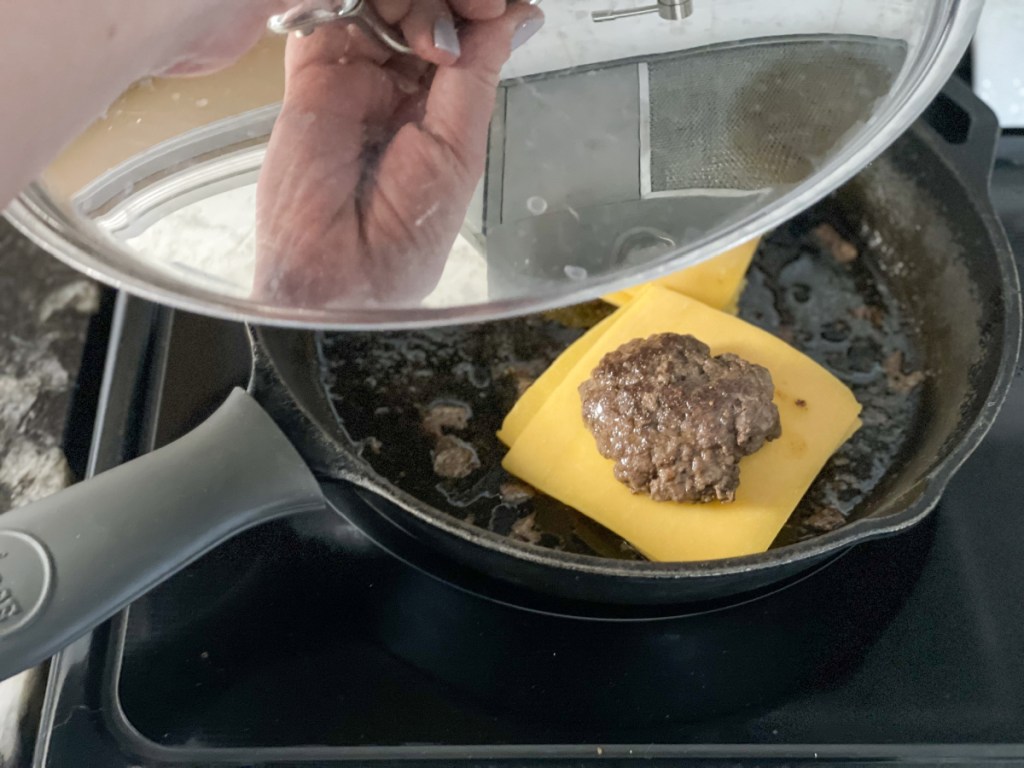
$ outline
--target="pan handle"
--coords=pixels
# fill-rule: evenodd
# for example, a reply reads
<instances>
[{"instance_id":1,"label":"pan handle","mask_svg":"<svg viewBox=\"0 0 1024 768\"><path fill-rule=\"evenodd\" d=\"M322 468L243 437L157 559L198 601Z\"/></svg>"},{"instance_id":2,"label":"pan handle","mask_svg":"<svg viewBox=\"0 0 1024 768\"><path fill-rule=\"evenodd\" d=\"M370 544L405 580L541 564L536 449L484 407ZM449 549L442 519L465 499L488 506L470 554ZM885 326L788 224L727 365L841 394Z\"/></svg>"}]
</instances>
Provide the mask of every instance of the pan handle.
<instances>
[{"instance_id":1,"label":"pan handle","mask_svg":"<svg viewBox=\"0 0 1024 768\"><path fill-rule=\"evenodd\" d=\"M929 127L944 143L944 154L951 159L964 181L973 184L978 190L987 194L990 184L1000 133L1000 125L996 115L959 76L953 76L925 113L924 118Z\"/></svg>"},{"instance_id":2,"label":"pan handle","mask_svg":"<svg viewBox=\"0 0 1024 768\"><path fill-rule=\"evenodd\" d=\"M269 416L244 392L237 389L217 412L193 432L170 445L46 499L0 516L0 680L40 663L215 546L248 527L281 515L320 508L324 503L319 486L302 459Z\"/></svg>"}]
</instances>

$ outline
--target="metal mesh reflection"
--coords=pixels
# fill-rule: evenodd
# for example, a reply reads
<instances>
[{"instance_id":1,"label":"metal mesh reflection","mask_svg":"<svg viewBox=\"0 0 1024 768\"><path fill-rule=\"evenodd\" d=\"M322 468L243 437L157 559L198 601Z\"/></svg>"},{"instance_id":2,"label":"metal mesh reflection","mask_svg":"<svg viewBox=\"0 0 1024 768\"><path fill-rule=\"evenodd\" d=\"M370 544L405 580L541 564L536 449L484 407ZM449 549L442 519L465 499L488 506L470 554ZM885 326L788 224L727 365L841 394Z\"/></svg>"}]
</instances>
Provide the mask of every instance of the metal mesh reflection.
<instances>
[{"instance_id":1,"label":"metal mesh reflection","mask_svg":"<svg viewBox=\"0 0 1024 768\"><path fill-rule=\"evenodd\" d=\"M906 46L891 41L873 40L838 41L833 38L716 48L649 64L650 113L650 193L700 189L754 190L803 181L835 150L852 129L864 124L873 113L876 102L889 93L906 59Z\"/></svg>"}]
</instances>

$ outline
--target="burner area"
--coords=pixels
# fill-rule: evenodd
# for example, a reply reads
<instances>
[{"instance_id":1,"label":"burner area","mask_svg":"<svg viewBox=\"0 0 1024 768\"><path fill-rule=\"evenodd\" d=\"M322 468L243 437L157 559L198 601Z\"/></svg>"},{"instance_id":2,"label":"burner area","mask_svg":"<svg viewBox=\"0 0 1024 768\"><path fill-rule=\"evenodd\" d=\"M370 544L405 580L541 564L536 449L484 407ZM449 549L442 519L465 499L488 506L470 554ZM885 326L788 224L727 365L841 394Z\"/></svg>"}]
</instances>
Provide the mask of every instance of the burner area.
<instances>
[{"instance_id":1,"label":"burner area","mask_svg":"<svg viewBox=\"0 0 1024 768\"><path fill-rule=\"evenodd\" d=\"M326 511L253 529L191 566L54 661L35 766L353 765L382 760L439 765L580 766L628 757L703 758L746 764L850 761L1024 760L1024 567L1021 563L1023 477L1017 465L1024 446L1024 380L1019 378L993 431L951 485L934 517L904 535L860 546L813 572L759 595L657 614L586 618L508 591L489 599L431 577L384 552L341 517ZM111 367L116 379L100 423L94 458L100 468L177 437L199 423L249 372L244 329L121 299L115 317ZM994 196L1021 255L1024 247L1024 161L1024 147L1011 144L997 168ZM340 486L327 489L338 506L362 503ZM464 586L474 576L452 572L453 581Z\"/></svg>"},{"instance_id":2,"label":"burner area","mask_svg":"<svg viewBox=\"0 0 1024 768\"><path fill-rule=\"evenodd\" d=\"M328 744L340 747L395 747L410 743L445 745L668 742L710 733L700 721L752 706L765 709L796 688L817 696L846 680L907 597L929 550L932 531L924 527L901 546L856 553L773 595L660 620L592 621L528 612L459 591L385 555L333 515L312 515L296 523L269 526L237 539L192 569L186 581L158 590L130 610L122 651L124 661L116 684L126 719L149 738L164 745L257 748ZM739 720L715 720L734 743L749 739L749 711Z\"/></svg>"}]
</instances>

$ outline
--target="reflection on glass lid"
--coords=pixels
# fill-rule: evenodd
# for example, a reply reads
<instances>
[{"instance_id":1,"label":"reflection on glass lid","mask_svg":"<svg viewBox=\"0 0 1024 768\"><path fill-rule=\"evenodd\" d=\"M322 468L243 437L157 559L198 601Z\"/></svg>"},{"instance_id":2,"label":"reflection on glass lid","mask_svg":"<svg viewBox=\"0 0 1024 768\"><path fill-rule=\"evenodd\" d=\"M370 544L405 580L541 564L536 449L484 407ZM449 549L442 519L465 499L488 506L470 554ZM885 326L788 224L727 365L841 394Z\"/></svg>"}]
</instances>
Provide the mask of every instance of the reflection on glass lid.
<instances>
[{"instance_id":1,"label":"reflection on glass lid","mask_svg":"<svg viewBox=\"0 0 1024 768\"><path fill-rule=\"evenodd\" d=\"M267 323L329 327L381 327L476 320L544 309L595 297L696 263L762 233L831 191L876 156L917 117L948 77L970 39L982 3L951 0L793 0L782 4L753 0L559 0L542 4L510 1L505 16L434 31L431 42L458 57L454 65L433 66L417 54L417 27L389 26L372 0L313 0L271 24L304 35L270 36L236 67L206 78L139 82L71 147L9 212L16 224L63 259L128 290L191 310Z\"/></svg>"}]
</instances>

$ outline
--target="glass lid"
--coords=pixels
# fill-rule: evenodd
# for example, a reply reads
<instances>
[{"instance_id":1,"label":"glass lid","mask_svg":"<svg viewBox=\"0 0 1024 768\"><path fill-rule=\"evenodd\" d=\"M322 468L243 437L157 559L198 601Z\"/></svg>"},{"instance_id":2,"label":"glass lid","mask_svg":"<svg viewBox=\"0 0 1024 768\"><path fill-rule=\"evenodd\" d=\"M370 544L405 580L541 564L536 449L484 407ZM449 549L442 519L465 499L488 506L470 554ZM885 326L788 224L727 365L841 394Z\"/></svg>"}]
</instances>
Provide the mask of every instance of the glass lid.
<instances>
[{"instance_id":1,"label":"glass lid","mask_svg":"<svg viewBox=\"0 0 1024 768\"><path fill-rule=\"evenodd\" d=\"M432 25L423 5L391 24L383 0L309 0L271 23L267 37L235 66L206 77L140 81L83 134L6 213L19 228L58 257L119 288L191 311L267 324L332 328L379 328L475 321L537 311L587 300L693 265L759 235L829 193L878 155L921 114L959 62L977 23L983 0L549 0L542 4L510 1L505 18ZM436 67L417 53L425 29L451 62Z\"/></svg>"}]
</instances>

